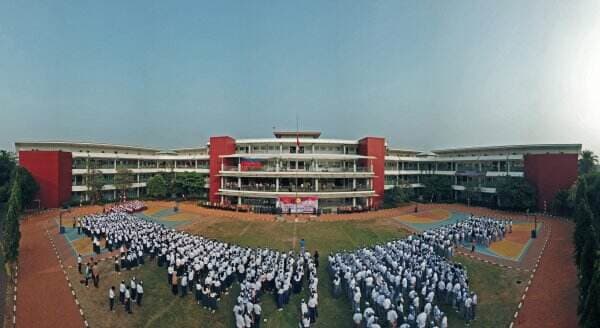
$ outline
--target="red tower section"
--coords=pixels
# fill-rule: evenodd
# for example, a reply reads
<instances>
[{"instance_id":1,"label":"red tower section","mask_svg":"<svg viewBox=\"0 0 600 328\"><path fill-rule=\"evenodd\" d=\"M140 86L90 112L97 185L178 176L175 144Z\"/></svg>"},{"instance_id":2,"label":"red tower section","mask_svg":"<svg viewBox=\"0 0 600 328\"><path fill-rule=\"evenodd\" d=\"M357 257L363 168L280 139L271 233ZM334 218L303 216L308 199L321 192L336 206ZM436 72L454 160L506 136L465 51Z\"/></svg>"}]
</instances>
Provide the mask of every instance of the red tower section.
<instances>
[{"instance_id":1,"label":"red tower section","mask_svg":"<svg viewBox=\"0 0 600 328\"><path fill-rule=\"evenodd\" d=\"M70 200L72 187L72 156L70 152L52 151L19 151L19 165L27 169L39 185L39 195L38 193L41 208L55 208L59 207L64 203Z\"/></svg>"},{"instance_id":2,"label":"red tower section","mask_svg":"<svg viewBox=\"0 0 600 328\"><path fill-rule=\"evenodd\" d=\"M382 205L384 193L385 173L385 139L380 137L366 137L359 140L359 145L358 150L360 155L374 157L373 159L363 160L361 164L366 166L371 165L374 173L373 184L373 189L377 195L373 199L373 207L379 207Z\"/></svg>"},{"instance_id":3,"label":"red tower section","mask_svg":"<svg viewBox=\"0 0 600 328\"><path fill-rule=\"evenodd\" d=\"M576 181L578 174L578 154L529 154L524 156L525 177L537 190L537 205L540 210L544 210L544 201L549 208L554 198L555 194L561 189L567 189Z\"/></svg>"},{"instance_id":4,"label":"red tower section","mask_svg":"<svg viewBox=\"0 0 600 328\"><path fill-rule=\"evenodd\" d=\"M220 202L220 198L218 194L221 184L221 180L220 173L222 164L227 165L229 164L227 160L220 158L221 155L227 155L234 154L236 148L235 139L228 136L220 136L216 137L211 137L209 143L210 143L209 154L209 202Z\"/></svg>"}]
</instances>

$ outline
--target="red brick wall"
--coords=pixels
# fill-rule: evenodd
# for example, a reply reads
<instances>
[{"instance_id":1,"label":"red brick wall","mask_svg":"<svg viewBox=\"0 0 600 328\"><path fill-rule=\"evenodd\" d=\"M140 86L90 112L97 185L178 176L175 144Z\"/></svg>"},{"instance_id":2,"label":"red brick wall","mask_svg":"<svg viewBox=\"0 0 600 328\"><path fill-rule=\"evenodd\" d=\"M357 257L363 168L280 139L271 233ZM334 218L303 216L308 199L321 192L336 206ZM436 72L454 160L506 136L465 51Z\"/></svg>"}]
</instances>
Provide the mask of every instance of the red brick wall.
<instances>
[{"instance_id":1,"label":"red brick wall","mask_svg":"<svg viewBox=\"0 0 600 328\"><path fill-rule=\"evenodd\" d=\"M221 169L221 165L222 159L218 157L221 155L227 155L235 153L235 139L228 136L210 137L209 160L209 202L220 202L220 197L217 193L221 185L221 179L219 172ZM229 165L228 161L225 161L225 165Z\"/></svg>"},{"instance_id":2,"label":"red brick wall","mask_svg":"<svg viewBox=\"0 0 600 328\"><path fill-rule=\"evenodd\" d=\"M70 200L71 196L72 174L72 156L70 152L52 151L19 151L19 165L27 169L38 183L40 188L38 197L43 208L55 208L59 207L64 203Z\"/></svg>"},{"instance_id":3,"label":"red brick wall","mask_svg":"<svg viewBox=\"0 0 600 328\"><path fill-rule=\"evenodd\" d=\"M578 175L578 154L530 154L524 156L525 177L537 190L537 205L539 210L544 210L544 202L545 200L549 209L557 191L568 188L574 183Z\"/></svg>"},{"instance_id":4,"label":"red brick wall","mask_svg":"<svg viewBox=\"0 0 600 328\"><path fill-rule=\"evenodd\" d=\"M373 198L373 207L380 207L383 201L385 177L385 139L378 137L366 137L358 141L359 145L358 150L360 155L376 157L374 159L361 161L361 165L369 166L369 163L373 165L373 169L375 177L373 179L373 188L377 195L377 196Z\"/></svg>"}]
</instances>

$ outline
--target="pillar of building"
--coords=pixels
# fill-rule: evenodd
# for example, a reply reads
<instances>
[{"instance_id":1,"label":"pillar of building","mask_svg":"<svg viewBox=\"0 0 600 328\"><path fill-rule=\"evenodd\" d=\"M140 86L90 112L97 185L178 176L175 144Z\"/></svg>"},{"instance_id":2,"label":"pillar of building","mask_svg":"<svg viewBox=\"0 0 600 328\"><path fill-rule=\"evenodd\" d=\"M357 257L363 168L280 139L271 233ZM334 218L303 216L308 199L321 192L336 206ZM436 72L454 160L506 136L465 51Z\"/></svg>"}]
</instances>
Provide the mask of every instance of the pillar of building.
<instances>
[{"instance_id":1,"label":"pillar of building","mask_svg":"<svg viewBox=\"0 0 600 328\"><path fill-rule=\"evenodd\" d=\"M209 201L214 202L223 201L223 196L219 197L218 193L221 186L220 172L228 159L220 158L224 155L230 155L235 153L235 140L228 136L222 136L218 137L211 137L209 143Z\"/></svg>"}]
</instances>

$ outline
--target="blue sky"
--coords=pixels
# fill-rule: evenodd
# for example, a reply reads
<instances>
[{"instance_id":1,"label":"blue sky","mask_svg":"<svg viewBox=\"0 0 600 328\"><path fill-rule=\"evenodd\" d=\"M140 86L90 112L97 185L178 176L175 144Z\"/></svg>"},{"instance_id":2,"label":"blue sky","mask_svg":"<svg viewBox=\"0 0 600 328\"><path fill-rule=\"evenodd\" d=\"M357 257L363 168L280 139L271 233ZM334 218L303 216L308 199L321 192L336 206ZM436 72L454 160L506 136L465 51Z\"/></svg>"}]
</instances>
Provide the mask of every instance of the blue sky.
<instances>
[{"instance_id":1,"label":"blue sky","mask_svg":"<svg viewBox=\"0 0 600 328\"><path fill-rule=\"evenodd\" d=\"M209 1L98 1L0 2L0 148L11 148L15 140L66 140L108 142L169 148L203 145L212 134L239 137L270 137L272 129L295 129L295 115L299 115L301 129L321 130L324 137L357 138L367 135L386 136L392 146L419 149L483 145L533 143L579 143L600 153L600 1L509 1Z\"/></svg>"}]
</instances>

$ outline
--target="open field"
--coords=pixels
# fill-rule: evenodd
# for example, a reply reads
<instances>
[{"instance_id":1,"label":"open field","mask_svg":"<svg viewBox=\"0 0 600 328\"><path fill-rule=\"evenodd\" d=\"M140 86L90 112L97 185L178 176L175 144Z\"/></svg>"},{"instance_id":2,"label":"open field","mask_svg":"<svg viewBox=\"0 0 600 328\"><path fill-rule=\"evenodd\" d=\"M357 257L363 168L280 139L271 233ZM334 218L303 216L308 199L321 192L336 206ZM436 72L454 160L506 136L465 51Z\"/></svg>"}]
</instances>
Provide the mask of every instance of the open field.
<instances>
[{"instance_id":1,"label":"open field","mask_svg":"<svg viewBox=\"0 0 600 328\"><path fill-rule=\"evenodd\" d=\"M404 237L409 233L404 224L396 217L372 218L363 220L312 222L294 222L293 218L288 218L287 223L261 220L242 220L225 217L201 217L185 211L170 216L165 214L166 206L161 208L153 207L147 215L164 215L163 220L168 221L181 219L185 222L177 228L213 238L252 247L269 247L281 250L297 249L299 240L304 237L309 251L318 250L321 256L319 271L319 317L316 327L351 327L351 314L350 303L345 298L335 299L330 294L331 284L326 269L327 254L332 251L357 248ZM179 327L234 327L232 309L239 287L235 283L232 291L221 299L218 312L212 314L194 302L191 295L184 299L172 296L166 280L166 270L150 263L135 270L118 275L113 272L112 261L101 262L101 289L87 288L77 283L74 287L89 322L95 327L111 327L118 325L136 327L161 327L174 324ZM476 319L470 327L499 327L508 326L524 288L524 283L528 274L488 264L458 255L454 260L467 266L472 288L481 297ZM107 288L112 285L117 287L121 279L128 279L133 275L144 281L145 291L143 307L134 307L134 315L127 315L121 306L113 314L108 311ZM262 297L264 327L297 327L300 301L304 294L295 295L282 313L277 311L272 295L266 294ZM444 309L449 316L450 327L463 327L465 322L450 309ZM72 281L80 281L76 268L69 268L68 273ZM437 221L444 211L432 211Z\"/></svg>"}]
</instances>

